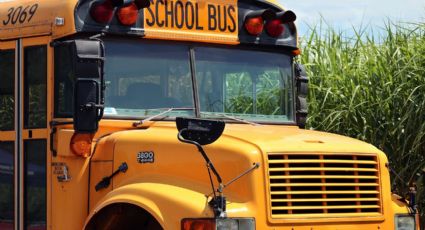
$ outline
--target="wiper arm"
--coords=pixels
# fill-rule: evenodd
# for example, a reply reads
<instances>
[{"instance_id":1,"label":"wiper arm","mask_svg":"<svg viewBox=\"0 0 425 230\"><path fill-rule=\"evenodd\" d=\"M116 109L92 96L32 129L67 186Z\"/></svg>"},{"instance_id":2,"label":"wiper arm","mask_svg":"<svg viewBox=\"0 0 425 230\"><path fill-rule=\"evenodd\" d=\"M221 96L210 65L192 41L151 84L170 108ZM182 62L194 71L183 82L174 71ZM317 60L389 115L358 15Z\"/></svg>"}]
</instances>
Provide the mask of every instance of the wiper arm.
<instances>
[{"instance_id":1,"label":"wiper arm","mask_svg":"<svg viewBox=\"0 0 425 230\"><path fill-rule=\"evenodd\" d=\"M162 112L151 116L141 120L133 123L133 127L137 127L147 121L149 121L156 118L164 115L170 112L175 111L182 111L195 110L195 108L183 107L179 108L161 108L159 109L164 109L166 110ZM151 109L154 110L159 110L157 109Z\"/></svg>"},{"instance_id":2,"label":"wiper arm","mask_svg":"<svg viewBox=\"0 0 425 230\"><path fill-rule=\"evenodd\" d=\"M237 122L245 123L257 126L262 124L253 122L240 118L234 117L236 116L232 116L225 114L220 113L218 114L213 114L212 117L225 118L232 120L239 121ZM206 115L212 115L210 114L205 112L201 112L201 114Z\"/></svg>"}]
</instances>

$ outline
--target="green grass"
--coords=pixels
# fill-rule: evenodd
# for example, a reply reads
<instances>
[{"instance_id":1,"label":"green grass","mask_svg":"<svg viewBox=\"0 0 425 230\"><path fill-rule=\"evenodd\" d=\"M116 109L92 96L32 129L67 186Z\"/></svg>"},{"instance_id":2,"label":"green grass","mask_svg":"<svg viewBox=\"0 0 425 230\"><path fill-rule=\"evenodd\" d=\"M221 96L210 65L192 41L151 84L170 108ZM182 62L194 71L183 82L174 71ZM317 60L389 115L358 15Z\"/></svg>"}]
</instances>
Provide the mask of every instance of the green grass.
<instances>
[{"instance_id":1,"label":"green grass","mask_svg":"<svg viewBox=\"0 0 425 230\"><path fill-rule=\"evenodd\" d=\"M372 143L387 154L391 166L405 182L411 180L417 170L425 167L425 24L400 24L388 23L378 38L362 30L354 32L354 36L349 37L330 28L319 26L312 28L309 35L302 39L302 47L303 53L300 57L300 62L306 65L310 79L308 127L317 130L322 130L349 136ZM392 175L393 191L403 195L407 192L407 188L401 181L396 179L396 175ZM425 210L425 197L421 197L419 201L421 208ZM423 185L421 191L417 194L424 194Z\"/></svg>"}]
</instances>

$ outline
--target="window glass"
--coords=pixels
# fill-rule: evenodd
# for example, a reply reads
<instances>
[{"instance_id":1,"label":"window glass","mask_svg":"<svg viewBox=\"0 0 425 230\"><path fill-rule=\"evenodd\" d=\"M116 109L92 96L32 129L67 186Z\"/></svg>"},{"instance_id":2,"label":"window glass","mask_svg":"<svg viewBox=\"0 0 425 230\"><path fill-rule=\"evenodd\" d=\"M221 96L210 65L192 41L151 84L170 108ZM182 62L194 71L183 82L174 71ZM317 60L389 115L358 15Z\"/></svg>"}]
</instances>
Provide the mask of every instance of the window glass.
<instances>
[{"instance_id":1,"label":"window glass","mask_svg":"<svg viewBox=\"0 0 425 230\"><path fill-rule=\"evenodd\" d=\"M111 40L105 42L106 51L105 70L106 91L105 94L105 115L114 116L143 116L158 113L167 108L189 108L185 110L172 111L168 116L186 115L194 113L194 108L192 89L192 82L189 58L189 47L176 45L148 44L135 41Z\"/></svg>"},{"instance_id":2,"label":"window glass","mask_svg":"<svg viewBox=\"0 0 425 230\"><path fill-rule=\"evenodd\" d=\"M0 131L14 130L14 106L15 100L14 96L15 92L15 50L0 50L0 112Z\"/></svg>"},{"instance_id":3,"label":"window glass","mask_svg":"<svg viewBox=\"0 0 425 230\"><path fill-rule=\"evenodd\" d=\"M46 157L46 140L28 140L24 141L24 187L25 185L24 192L25 201L24 205L25 225L26 229L46 229Z\"/></svg>"},{"instance_id":4,"label":"window glass","mask_svg":"<svg viewBox=\"0 0 425 230\"><path fill-rule=\"evenodd\" d=\"M291 57L283 54L267 52L233 49L226 49L207 47L200 47L195 49L195 59L199 98L202 116L210 117L217 116L236 116L245 119L259 121L270 121L289 122L293 121L293 98L292 69Z\"/></svg>"},{"instance_id":5,"label":"window glass","mask_svg":"<svg viewBox=\"0 0 425 230\"><path fill-rule=\"evenodd\" d=\"M5 230L12 230L14 227L14 142L0 142L0 229Z\"/></svg>"},{"instance_id":6,"label":"window glass","mask_svg":"<svg viewBox=\"0 0 425 230\"><path fill-rule=\"evenodd\" d=\"M54 53L55 71L54 69L55 77L55 94L54 99L55 107L54 109L55 113L55 117L70 117L72 116L74 80L74 73L72 67L72 55L70 51L68 46L58 46L54 48Z\"/></svg>"},{"instance_id":7,"label":"window glass","mask_svg":"<svg viewBox=\"0 0 425 230\"><path fill-rule=\"evenodd\" d=\"M24 113L24 128L28 129L31 128L45 128L47 125L46 111L47 89L47 50L46 46L34 46L24 48L24 104L25 108Z\"/></svg>"}]
</instances>

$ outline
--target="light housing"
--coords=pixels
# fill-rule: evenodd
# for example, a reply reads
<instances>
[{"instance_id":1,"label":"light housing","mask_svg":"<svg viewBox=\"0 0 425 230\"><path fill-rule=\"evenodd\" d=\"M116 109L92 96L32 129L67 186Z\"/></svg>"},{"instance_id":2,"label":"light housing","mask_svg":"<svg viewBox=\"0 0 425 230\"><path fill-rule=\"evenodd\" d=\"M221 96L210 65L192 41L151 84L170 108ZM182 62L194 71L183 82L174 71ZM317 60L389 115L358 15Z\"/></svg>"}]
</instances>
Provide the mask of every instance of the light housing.
<instances>
[{"instance_id":1,"label":"light housing","mask_svg":"<svg viewBox=\"0 0 425 230\"><path fill-rule=\"evenodd\" d=\"M138 9L148 8L149 7L151 3L150 4L150 0L135 0L134 2L136 5Z\"/></svg>"},{"instance_id":2,"label":"light housing","mask_svg":"<svg viewBox=\"0 0 425 230\"><path fill-rule=\"evenodd\" d=\"M264 26L264 21L270 20L276 17L276 16L275 12L270 9L265 9L261 10L251 11L246 14L244 18L244 26L247 32L251 35L257 36L261 34L263 30Z\"/></svg>"},{"instance_id":3,"label":"light housing","mask_svg":"<svg viewBox=\"0 0 425 230\"><path fill-rule=\"evenodd\" d=\"M90 11L91 18L98 23L102 24L106 24L110 22L113 16L114 6L112 2L108 0L107 0L102 3L98 2L92 4Z\"/></svg>"},{"instance_id":4,"label":"light housing","mask_svg":"<svg viewBox=\"0 0 425 230\"><path fill-rule=\"evenodd\" d=\"M416 229L415 216L411 215L395 215L395 230L414 230Z\"/></svg>"},{"instance_id":5,"label":"light housing","mask_svg":"<svg viewBox=\"0 0 425 230\"><path fill-rule=\"evenodd\" d=\"M255 218L219 218L215 219L211 218L186 218L181 221L181 229L184 230L255 230Z\"/></svg>"},{"instance_id":6,"label":"light housing","mask_svg":"<svg viewBox=\"0 0 425 230\"><path fill-rule=\"evenodd\" d=\"M83 157L89 157L91 154L92 141L94 136L94 134L88 133L74 133L71 139L70 144L70 148L72 152L73 153L78 156Z\"/></svg>"},{"instance_id":7,"label":"light housing","mask_svg":"<svg viewBox=\"0 0 425 230\"><path fill-rule=\"evenodd\" d=\"M106 1L110 1L114 7L119 7L127 5L133 2L133 0L108 0Z\"/></svg>"},{"instance_id":8,"label":"light housing","mask_svg":"<svg viewBox=\"0 0 425 230\"><path fill-rule=\"evenodd\" d=\"M138 17L138 13L139 9L138 8L134 2L131 3L122 7L118 9L116 15L117 13L118 20L121 24L127 26L134 25L136 22Z\"/></svg>"},{"instance_id":9,"label":"light housing","mask_svg":"<svg viewBox=\"0 0 425 230\"><path fill-rule=\"evenodd\" d=\"M280 12L276 14L276 18L281 20L282 23L287 23L294 22L296 20L296 16L294 12L290 10L285 11L281 12Z\"/></svg>"}]
</instances>

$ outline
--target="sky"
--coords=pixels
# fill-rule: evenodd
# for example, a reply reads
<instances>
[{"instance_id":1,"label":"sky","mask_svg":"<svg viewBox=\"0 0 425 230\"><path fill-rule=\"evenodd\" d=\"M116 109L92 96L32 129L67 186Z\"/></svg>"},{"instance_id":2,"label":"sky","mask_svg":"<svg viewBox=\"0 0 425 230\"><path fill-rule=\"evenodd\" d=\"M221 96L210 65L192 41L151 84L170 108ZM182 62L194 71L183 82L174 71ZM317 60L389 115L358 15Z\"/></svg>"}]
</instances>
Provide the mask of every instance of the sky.
<instances>
[{"instance_id":1,"label":"sky","mask_svg":"<svg viewBox=\"0 0 425 230\"><path fill-rule=\"evenodd\" d=\"M374 30L383 27L388 20L399 22L418 22L425 23L425 0L321 0L277 0L285 9L293 11L297 16L297 24L300 37L305 35L308 30L309 26L314 26L323 18L327 24L341 31L349 31L353 28L359 28L366 25Z\"/></svg>"}]
</instances>

